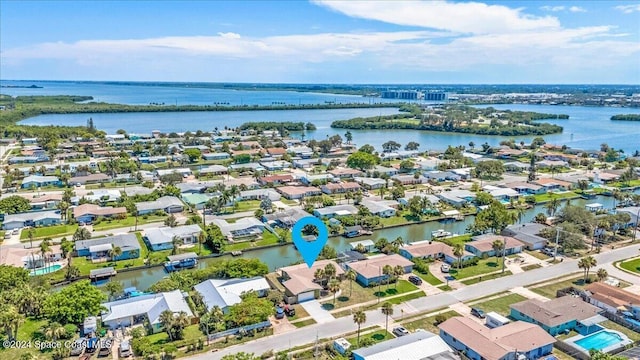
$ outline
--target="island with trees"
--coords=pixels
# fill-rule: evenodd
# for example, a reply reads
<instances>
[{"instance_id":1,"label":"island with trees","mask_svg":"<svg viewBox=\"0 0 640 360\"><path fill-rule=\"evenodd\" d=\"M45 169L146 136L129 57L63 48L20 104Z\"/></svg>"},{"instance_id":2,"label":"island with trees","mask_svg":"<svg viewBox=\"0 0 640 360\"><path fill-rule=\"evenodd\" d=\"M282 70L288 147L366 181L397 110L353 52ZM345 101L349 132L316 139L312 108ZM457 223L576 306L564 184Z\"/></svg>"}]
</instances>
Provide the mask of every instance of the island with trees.
<instances>
[{"instance_id":1,"label":"island with trees","mask_svg":"<svg viewBox=\"0 0 640 360\"><path fill-rule=\"evenodd\" d=\"M330 127L359 130L366 129L404 129L449 132L467 133L485 135L517 136L530 135L545 135L563 132L562 126L536 121L547 119L568 119L569 115L504 110L500 111L490 107L486 108L478 108L461 105L448 105L423 109L417 106L405 106L399 109L405 113L394 115L373 117L334 121Z\"/></svg>"},{"instance_id":2,"label":"island with trees","mask_svg":"<svg viewBox=\"0 0 640 360\"><path fill-rule=\"evenodd\" d=\"M611 120L618 121L640 121L640 114L619 114L611 117Z\"/></svg>"}]
</instances>

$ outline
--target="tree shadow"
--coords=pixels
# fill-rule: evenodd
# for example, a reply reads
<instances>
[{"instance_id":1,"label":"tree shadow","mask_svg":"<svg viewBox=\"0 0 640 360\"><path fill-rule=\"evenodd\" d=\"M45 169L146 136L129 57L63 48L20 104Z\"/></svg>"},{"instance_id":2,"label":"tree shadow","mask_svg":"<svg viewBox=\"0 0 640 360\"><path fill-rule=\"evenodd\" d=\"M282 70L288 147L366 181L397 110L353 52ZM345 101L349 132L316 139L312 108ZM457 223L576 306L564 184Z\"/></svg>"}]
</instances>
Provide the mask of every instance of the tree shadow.
<instances>
[{"instance_id":1,"label":"tree shadow","mask_svg":"<svg viewBox=\"0 0 640 360\"><path fill-rule=\"evenodd\" d=\"M375 291L373 295L377 297L382 297L386 296L386 293L383 291Z\"/></svg>"},{"instance_id":2,"label":"tree shadow","mask_svg":"<svg viewBox=\"0 0 640 360\"><path fill-rule=\"evenodd\" d=\"M496 262L487 262L487 266L490 267L497 267L500 265Z\"/></svg>"},{"instance_id":3,"label":"tree shadow","mask_svg":"<svg viewBox=\"0 0 640 360\"><path fill-rule=\"evenodd\" d=\"M330 303L324 303L323 305L322 303L322 308L328 311L333 310L335 308L334 304Z\"/></svg>"},{"instance_id":4,"label":"tree shadow","mask_svg":"<svg viewBox=\"0 0 640 360\"><path fill-rule=\"evenodd\" d=\"M381 341L381 340L385 339L385 335L381 334L374 334L373 336L372 334L372 338L377 341Z\"/></svg>"},{"instance_id":5,"label":"tree shadow","mask_svg":"<svg viewBox=\"0 0 640 360\"><path fill-rule=\"evenodd\" d=\"M397 289L387 289L385 292L390 295L394 295L398 293Z\"/></svg>"},{"instance_id":6,"label":"tree shadow","mask_svg":"<svg viewBox=\"0 0 640 360\"><path fill-rule=\"evenodd\" d=\"M350 300L351 299L347 296L341 296L337 297L337 300L341 302L346 302Z\"/></svg>"}]
</instances>

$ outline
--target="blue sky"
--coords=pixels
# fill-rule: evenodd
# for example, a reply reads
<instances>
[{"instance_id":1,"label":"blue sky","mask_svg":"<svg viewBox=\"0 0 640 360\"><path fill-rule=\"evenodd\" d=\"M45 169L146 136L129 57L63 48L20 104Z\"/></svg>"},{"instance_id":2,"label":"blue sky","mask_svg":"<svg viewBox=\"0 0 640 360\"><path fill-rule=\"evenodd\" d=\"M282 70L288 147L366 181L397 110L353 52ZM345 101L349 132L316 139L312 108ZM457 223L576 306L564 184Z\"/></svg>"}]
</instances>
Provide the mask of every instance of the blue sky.
<instances>
[{"instance_id":1,"label":"blue sky","mask_svg":"<svg viewBox=\"0 0 640 360\"><path fill-rule=\"evenodd\" d=\"M339 83L608 83L640 84L640 4L636 1L492 1L482 2L424 1L203 1L32 1L0 0L0 78L5 79L240 82Z\"/></svg>"}]
</instances>

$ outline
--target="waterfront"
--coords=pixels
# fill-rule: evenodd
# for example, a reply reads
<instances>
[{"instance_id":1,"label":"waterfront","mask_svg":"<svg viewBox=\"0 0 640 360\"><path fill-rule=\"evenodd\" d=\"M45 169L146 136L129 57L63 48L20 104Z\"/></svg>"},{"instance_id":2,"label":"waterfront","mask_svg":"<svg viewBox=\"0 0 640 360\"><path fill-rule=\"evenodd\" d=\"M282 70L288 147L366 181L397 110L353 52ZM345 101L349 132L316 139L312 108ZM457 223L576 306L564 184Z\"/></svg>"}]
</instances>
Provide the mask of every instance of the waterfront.
<instances>
[{"instance_id":1,"label":"waterfront","mask_svg":"<svg viewBox=\"0 0 640 360\"><path fill-rule=\"evenodd\" d=\"M390 241L400 236L406 243L430 239L432 231L442 229L457 234L465 234L467 226L474 222L475 216L466 216L464 221L459 221L444 223L436 221L376 230L372 235L358 238L330 237L328 244L340 252L349 249L349 243L360 240L369 239L376 240L384 237ZM241 256L248 258L258 258L269 266L270 271L302 260L297 251L290 245L276 247L247 251ZM161 266L152 268L144 269L118 273L116 279L122 282L125 287L134 286L142 290L146 289L154 283L168 275ZM606 208L613 208L615 200L611 197L603 196L598 196L593 200L574 199L569 202L574 205L583 206L588 203L599 202ZM522 222L531 221L538 212L547 213L543 205L537 205L524 214ZM226 258L231 259L230 254L222 257L201 259L198 268L204 268L209 264ZM565 206L567 202L563 201L560 209Z\"/></svg>"}]
</instances>

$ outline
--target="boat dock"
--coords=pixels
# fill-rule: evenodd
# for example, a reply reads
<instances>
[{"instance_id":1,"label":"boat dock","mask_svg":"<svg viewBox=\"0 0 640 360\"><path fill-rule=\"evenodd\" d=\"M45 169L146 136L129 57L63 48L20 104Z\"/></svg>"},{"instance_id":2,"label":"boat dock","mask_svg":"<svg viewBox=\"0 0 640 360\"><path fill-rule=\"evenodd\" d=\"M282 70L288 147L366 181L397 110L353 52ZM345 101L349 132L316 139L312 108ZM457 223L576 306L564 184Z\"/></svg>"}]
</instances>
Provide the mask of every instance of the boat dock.
<instances>
[{"instance_id":1,"label":"boat dock","mask_svg":"<svg viewBox=\"0 0 640 360\"><path fill-rule=\"evenodd\" d=\"M198 254L192 252L185 253L176 255L171 255L167 257L168 261L164 265L166 271L171 272L183 269L188 269L193 268L197 265L198 261Z\"/></svg>"},{"instance_id":2,"label":"boat dock","mask_svg":"<svg viewBox=\"0 0 640 360\"><path fill-rule=\"evenodd\" d=\"M116 270L112 267L105 267L107 268L96 269L90 270L90 272L89 277L92 282L97 282L103 280L109 279L111 277L116 275L117 274Z\"/></svg>"}]
</instances>

